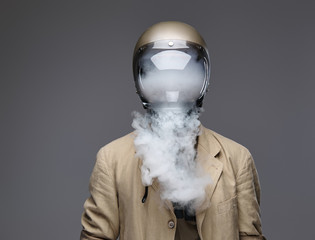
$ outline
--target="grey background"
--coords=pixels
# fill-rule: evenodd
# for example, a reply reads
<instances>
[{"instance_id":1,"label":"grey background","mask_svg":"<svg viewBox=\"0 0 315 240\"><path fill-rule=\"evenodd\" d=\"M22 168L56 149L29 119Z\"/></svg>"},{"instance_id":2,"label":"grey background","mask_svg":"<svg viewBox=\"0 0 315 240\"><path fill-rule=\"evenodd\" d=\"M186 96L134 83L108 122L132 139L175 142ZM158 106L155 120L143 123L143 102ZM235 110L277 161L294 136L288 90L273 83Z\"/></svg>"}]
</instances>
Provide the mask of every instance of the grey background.
<instances>
[{"instance_id":1,"label":"grey background","mask_svg":"<svg viewBox=\"0 0 315 240\"><path fill-rule=\"evenodd\" d=\"M1 239L46 239L78 239L81 230L80 219L85 199L89 196L88 183L98 149L107 143L131 131L131 111L142 109L134 88L131 65L133 48L140 34L153 23L166 20L180 20L195 26L204 37L209 47L212 63L211 88L204 102L205 111L201 119L204 125L248 147L254 157L259 172L262 189L262 202L261 207L264 233L270 239L312 239L315 209L314 173L315 137L314 89L315 61L314 4L310 1L260 1L256 0L238 1L127 1L86 0L66 1L26 1L2 0L0 4L1 43L0 47L1 75L0 102L1 106L0 143L1 223Z\"/></svg>"}]
</instances>

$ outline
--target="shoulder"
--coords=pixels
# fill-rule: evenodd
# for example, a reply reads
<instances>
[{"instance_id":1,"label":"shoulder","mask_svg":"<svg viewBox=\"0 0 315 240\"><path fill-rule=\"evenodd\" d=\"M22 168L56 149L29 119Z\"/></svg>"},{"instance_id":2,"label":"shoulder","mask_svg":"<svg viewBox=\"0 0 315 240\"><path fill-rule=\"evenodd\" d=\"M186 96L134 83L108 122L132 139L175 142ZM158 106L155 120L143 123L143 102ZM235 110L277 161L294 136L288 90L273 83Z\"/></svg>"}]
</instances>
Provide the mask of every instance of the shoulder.
<instances>
[{"instance_id":1,"label":"shoulder","mask_svg":"<svg viewBox=\"0 0 315 240\"><path fill-rule=\"evenodd\" d=\"M249 154L249 150L243 145L229 138L218 133L214 131L209 129L209 130L213 135L219 143L224 150L232 154Z\"/></svg>"},{"instance_id":2,"label":"shoulder","mask_svg":"<svg viewBox=\"0 0 315 240\"><path fill-rule=\"evenodd\" d=\"M234 167L234 169L238 169L244 167L250 163L252 161L252 157L250 152L246 147L239 143L214 131L210 129L204 128L203 129L204 133L207 138L209 139L213 138L212 142L218 145L220 150L220 154L222 158L226 159L228 163L229 161Z\"/></svg>"},{"instance_id":3,"label":"shoulder","mask_svg":"<svg viewBox=\"0 0 315 240\"><path fill-rule=\"evenodd\" d=\"M111 142L100 148L97 154L97 164L99 167L99 169L102 169L118 183L127 181L131 179L137 171L139 163L137 158L135 154L134 141L135 134L132 132Z\"/></svg>"},{"instance_id":4,"label":"shoulder","mask_svg":"<svg viewBox=\"0 0 315 240\"><path fill-rule=\"evenodd\" d=\"M135 136L135 132L132 132L115 140L107 144L100 148L97 154L97 164L101 166L109 171L115 171L118 169L125 169L131 166L129 164L134 164L135 156L135 150L133 141Z\"/></svg>"},{"instance_id":5,"label":"shoulder","mask_svg":"<svg viewBox=\"0 0 315 240\"><path fill-rule=\"evenodd\" d=\"M100 148L98 152L98 155L108 156L117 155L126 155L126 153L134 152L134 145L133 141L135 136L134 132L132 132L128 134L117 139L116 139Z\"/></svg>"}]
</instances>

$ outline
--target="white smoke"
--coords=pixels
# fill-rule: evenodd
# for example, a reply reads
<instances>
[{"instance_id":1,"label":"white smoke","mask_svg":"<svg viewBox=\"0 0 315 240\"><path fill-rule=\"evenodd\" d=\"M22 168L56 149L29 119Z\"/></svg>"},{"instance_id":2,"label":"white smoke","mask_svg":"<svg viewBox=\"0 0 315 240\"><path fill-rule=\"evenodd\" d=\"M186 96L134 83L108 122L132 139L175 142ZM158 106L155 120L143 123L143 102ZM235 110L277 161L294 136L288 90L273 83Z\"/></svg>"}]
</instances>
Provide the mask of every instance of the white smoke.
<instances>
[{"instance_id":1,"label":"white smoke","mask_svg":"<svg viewBox=\"0 0 315 240\"><path fill-rule=\"evenodd\" d=\"M184 52L175 50L164 50L154 55L146 61L141 62L141 67L144 73L138 80L141 87L141 92L147 101L151 103L183 102L195 102L200 96L205 84L205 72L204 61L199 60L198 56L195 52L191 52L188 54Z\"/></svg>"},{"instance_id":2,"label":"white smoke","mask_svg":"<svg viewBox=\"0 0 315 240\"><path fill-rule=\"evenodd\" d=\"M136 135L134 142L137 156L141 158L143 162L141 170L142 174L142 181L145 186L151 185L154 179L158 180L160 187L162 200L169 200L180 205L195 209L200 206L205 198L205 187L211 183L210 176L206 176L196 162L196 151L195 147L200 125L198 110L191 111L188 115L186 111L174 111L161 109L152 113L147 113L143 115L134 111L134 119L132 125L136 131Z\"/></svg>"}]
</instances>

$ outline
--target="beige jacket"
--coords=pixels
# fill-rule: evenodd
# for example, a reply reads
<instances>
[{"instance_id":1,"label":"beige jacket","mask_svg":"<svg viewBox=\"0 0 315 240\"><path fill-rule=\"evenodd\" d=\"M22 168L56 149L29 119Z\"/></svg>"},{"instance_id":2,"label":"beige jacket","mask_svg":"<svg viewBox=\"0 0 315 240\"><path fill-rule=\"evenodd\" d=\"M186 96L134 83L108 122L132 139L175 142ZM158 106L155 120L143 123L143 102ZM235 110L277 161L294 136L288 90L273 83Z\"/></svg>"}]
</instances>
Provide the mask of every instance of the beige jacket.
<instances>
[{"instance_id":1,"label":"beige jacket","mask_svg":"<svg viewBox=\"0 0 315 240\"><path fill-rule=\"evenodd\" d=\"M176 217L173 212L173 208L171 202L161 203L159 195L159 186L156 180L148 190L148 194L145 204L141 201L144 195L145 189L141 181L141 161L135 157L135 151L133 143L133 132L106 145L98 152L96 162L90 180L90 191L91 195L85 202L82 217L82 225L81 240L115 239L119 236L121 240L174 240L176 228ZM201 126L202 133L199 137L197 149L197 159L212 179L212 184L207 187L207 198L203 206L205 210L197 211L196 215L197 227L201 240L253 240L264 239L262 233L259 207L260 195L260 187L258 177L252 156L246 148L233 141Z\"/></svg>"}]
</instances>

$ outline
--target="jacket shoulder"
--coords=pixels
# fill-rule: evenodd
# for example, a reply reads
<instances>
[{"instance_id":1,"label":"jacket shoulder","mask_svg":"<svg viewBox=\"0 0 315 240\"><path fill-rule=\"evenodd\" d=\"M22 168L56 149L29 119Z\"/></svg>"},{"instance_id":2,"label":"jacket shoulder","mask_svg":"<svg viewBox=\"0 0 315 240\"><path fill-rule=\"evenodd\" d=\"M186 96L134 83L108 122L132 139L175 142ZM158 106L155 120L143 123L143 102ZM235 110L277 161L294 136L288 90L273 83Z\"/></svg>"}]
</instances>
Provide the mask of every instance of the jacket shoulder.
<instances>
[{"instance_id":1,"label":"jacket shoulder","mask_svg":"<svg viewBox=\"0 0 315 240\"><path fill-rule=\"evenodd\" d=\"M235 167L233 167L238 173L239 168L245 167L248 164L252 161L252 157L250 152L246 147L239 143L218 133L214 131L209 129L205 129L207 135L208 135L214 138L219 145L221 154Z\"/></svg>"},{"instance_id":2,"label":"jacket shoulder","mask_svg":"<svg viewBox=\"0 0 315 240\"><path fill-rule=\"evenodd\" d=\"M246 147L239 143L233 140L218 133L212 130L208 129L210 132L216 139L224 150L231 152L231 153L236 152L244 152L242 151L249 153L249 151Z\"/></svg>"},{"instance_id":3,"label":"jacket shoulder","mask_svg":"<svg viewBox=\"0 0 315 240\"><path fill-rule=\"evenodd\" d=\"M134 149L134 145L133 141L136 133L132 132L128 134L126 134L126 135L114 140L100 148L99 153L103 154L118 155L125 155L128 151L128 153L136 151Z\"/></svg>"}]
</instances>

